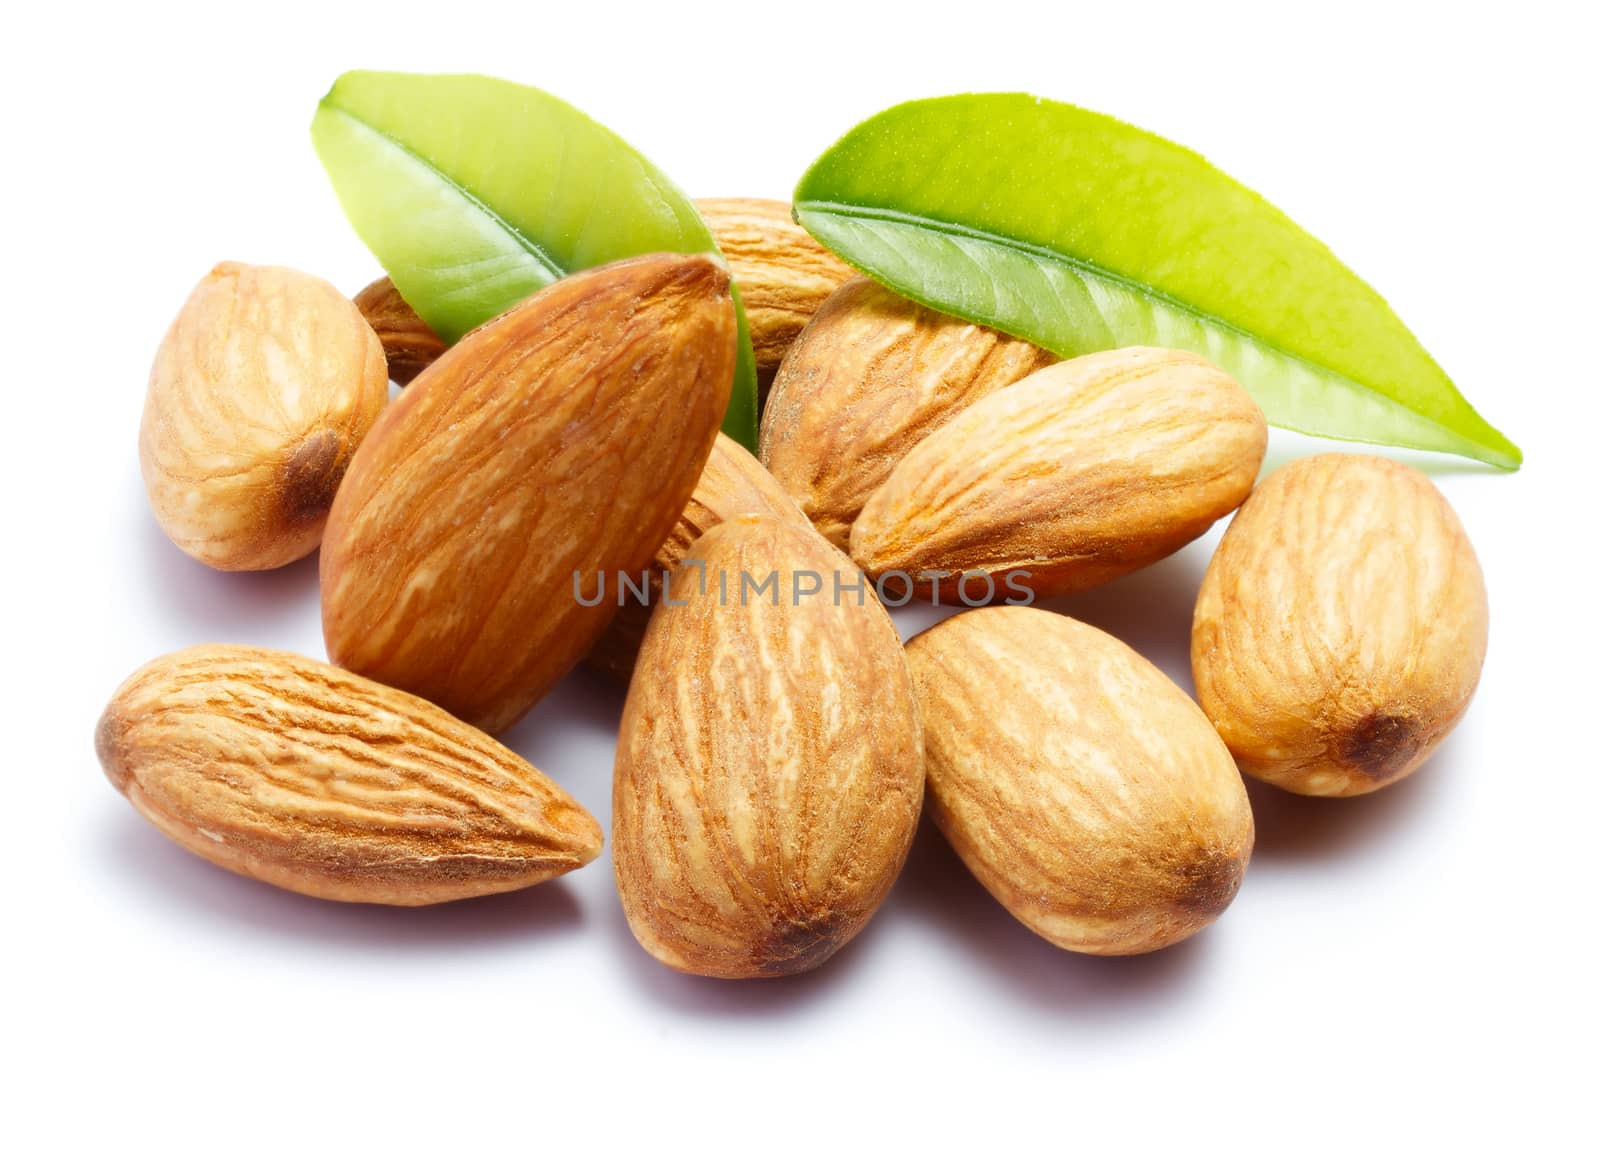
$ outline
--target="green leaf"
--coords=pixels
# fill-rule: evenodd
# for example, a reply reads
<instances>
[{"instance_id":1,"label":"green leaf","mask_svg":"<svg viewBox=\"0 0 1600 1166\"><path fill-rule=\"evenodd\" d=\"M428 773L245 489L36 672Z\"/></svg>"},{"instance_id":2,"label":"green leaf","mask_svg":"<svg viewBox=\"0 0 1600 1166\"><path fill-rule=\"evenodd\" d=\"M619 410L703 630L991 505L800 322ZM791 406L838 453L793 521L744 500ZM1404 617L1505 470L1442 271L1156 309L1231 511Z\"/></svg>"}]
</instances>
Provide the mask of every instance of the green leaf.
<instances>
[{"instance_id":1,"label":"green leaf","mask_svg":"<svg viewBox=\"0 0 1600 1166\"><path fill-rule=\"evenodd\" d=\"M997 328L1065 356L1142 343L1197 351L1237 376L1275 425L1323 436L1460 454L1506 469L1521 465L1521 451L1477 413L1380 296L1322 245L1267 202L1187 149L1101 114L1023 94L977 94L917 101L894 107L857 126L812 164L794 193L796 219L832 251L907 297L950 314Z\"/></svg>"},{"instance_id":2,"label":"green leaf","mask_svg":"<svg viewBox=\"0 0 1600 1166\"><path fill-rule=\"evenodd\" d=\"M450 342L566 274L646 252L716 252L715 242L687 196L621 138L572 107L540 90L484 76L353 72L342 75L321 102L312 124L313 142L351 222L406 299L433 329ZM736 379L723 429L752 450L756 433L756 371L742 305L738 304L741 343Z\"/></svg>"}]
</instances>

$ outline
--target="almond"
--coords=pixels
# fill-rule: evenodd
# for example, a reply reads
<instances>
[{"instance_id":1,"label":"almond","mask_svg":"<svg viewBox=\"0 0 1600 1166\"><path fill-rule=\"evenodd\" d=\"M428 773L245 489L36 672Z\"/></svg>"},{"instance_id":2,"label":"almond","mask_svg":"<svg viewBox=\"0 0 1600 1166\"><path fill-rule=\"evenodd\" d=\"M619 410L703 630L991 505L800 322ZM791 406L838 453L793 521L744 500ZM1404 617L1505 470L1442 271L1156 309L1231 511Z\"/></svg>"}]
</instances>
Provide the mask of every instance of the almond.
<instances>
[{"instance_id":1,"label":"almond","mask_svg":"<svg viewBox=\"0 0 1600 1166\"><path fill-rule=\"evenodd\" d=\"M765 382L777 368L792 342L828 295L854 272L793 221L790 203L777 200L741 199L696 199L696 205L728 263L743 298L758 372Z\"/></svg>"},{"instance_id":2,"label":"almond","mask_svg":"<svg viewBox=\"0 0 1600 1166\"><path fill-rule=\"evenodd\" d=\"M676 524L656 552L651 565L657 573L673 571L700 537L729 519L744 516L766 516L790 522L807 531L811 529L803 514L754 456L732 439L719 434L694 490Z\"/></svg>"},{"instance_id":3,"label":"almond","mask_svg":"<svg viewBox=\"0 0 1600 1166\"><path fill-rule=\"evenodd\" d=\"M708 256L657 255L628 260L563 279L460 340L424 372L384 415L353 462L330 516L322 560L323 628L332 661L421 696L492 732L508 727L582 658L602 631L613 609L577 602L617 573L643 569L678 520L708 457L731 390L737 331L727 272Z\"/></svg>"},{"instance_id":4,"label":"almond","mask_svg":"<svg viewBox=\"0 0 1600 1166\"><path fill-rule=\"evenodd\" d=\"M386 360L389 379L405 387L446 349L444 342L418 315L404 299L389 277L383 277L370 284L356 296L354 302L382 344Z\"/></svg>"},{"instance_id":5,"label":"almond","mask_svg":"<svg viewBox=\"0 0 1600 1166\"><path fill-rule=\"evenodd\" d=\"M978 880L1020 921L1057 946L1100 955L1132 954L1161 948L1190 936L1216 918L1235 897L1253 846L1254 826L1243 783L1221 740L1196 705L1156 667L1106 633L1060 615L1024 607L993 607L962 613L915 637L906 647L925 730L929 804L934 821Z\"/></svg>"},{"instance_id":6,"label":"almond","mask_svg":"<svg viewBox=\"0 0 1600 1166\"><path fill-rule=\"evenodd\" d=\"M1152 348L1129 348L1073 359L1041 370L967 408L908 452L863 508L851 531L850 554L875 579L893 570L911 576L920 595L933 593L940 575L982 574L1010 580L1013 572L1026 571L1026 585L1039 595L1058 595L1096 586L1164 557L1200 535L1247 497L1266 450L1266 425L1260 410L1235 380L1196 354Z\"/></svg>"},{"instance_id":7,"label":"almond","mask_svg":"<svg viewBox=\"0 0 1600 1166\"><path fill-rule=\"evenodd\" d=\"M787 356L773 384L762 418L760 449L762 461L823 534L841 548L848 547L850 528L865 502L912 447L970 404L1054 362L1055 357L1031 344L911 303L871 280L858 277L843 285L825 302Z\"/></svg>"},{"instance_id":8,"label":"almond","mask_svg":"<svg viewBox=\"0 0 1600 1166\"><path fill-rule=\"evenodd\" d=\"M1291 463L1265 479L1231 523L1204 578L1195 612L1191 659L1200 702L1245 772L1301 794L1340 796L1366 793L1414 772L1464 715L1480 677L1487 645L1488 610L1483 576L1469 539L1448 502L1423 474L1383 457L1329 453Z\"/></svg>"},{"instance_id":9,"label":"almond","mask_svg":"<svg viewBox=\"0 0 1600 1166\"><path fill-rule=\"evenodd\" d=\"M649 602L640 601L632 590L606 597L617 614L588 656L589 665L626 683L630 676L662 580L680 563L692 542L730 517L768 515L809 529L809 522L751 453L727 436L719 434L693 493L680 518L654 556L644 578L635 582L641 589L648 587Z\"/></svg>"},{"instance_id":10,"label":"almond","mask_svg":"<svg viewBox=\"0 0 1600 1166\"><path fill-rule=\"evenodd\" d=\"M208 644L165 656L142 668L119 688L98 723L97 752L107 776L145 818L186 849L236 873L319 898L400 905L419 905L523 888L577 868L597 857L603 840L594 818L547 778L511 751L421 699L290 652Z\"/></svg>"},{"instance_id":11,"label":"almond","mask_svg":"<svg viewBox=\"0 0 1600 1166\"><path fill-rule=\"evenodd\" d=\"M619 893L633 934L656 959L681 971L726 978L781 976L814 968L858 933L885 897L910 847L922 800L922 744L905 658L894 626L869 589L841 595L834 590L835 573L859 584L859 572L817 534L773 518L736 518L720 524L694 544L672 578L670 599L655 610L643 643L621 721L614 784L613 849Z\"/></svg>"},{"instance_id":12,"label":"almond","mask_svg":"<svg viewBox=\"0 0 1600 1166\"><path fill-rule=\"evenodd\" d=\"M388 399L381 345L354 305L324 280L285 268L221 263L196 286L166 334L152 368L140 431L140 463L151 506L161 528L187 555L222 570L267 570L298 560L317 548L332 499L352 456Z\"/></svg>"}]
</instances>

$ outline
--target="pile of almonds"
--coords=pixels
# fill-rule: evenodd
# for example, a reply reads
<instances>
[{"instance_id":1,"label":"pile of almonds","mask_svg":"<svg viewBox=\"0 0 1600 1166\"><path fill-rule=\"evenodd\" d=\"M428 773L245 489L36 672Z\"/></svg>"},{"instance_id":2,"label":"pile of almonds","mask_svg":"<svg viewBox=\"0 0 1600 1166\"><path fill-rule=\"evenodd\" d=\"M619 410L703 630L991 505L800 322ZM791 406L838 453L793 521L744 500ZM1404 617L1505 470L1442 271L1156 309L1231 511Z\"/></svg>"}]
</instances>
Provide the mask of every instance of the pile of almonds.
<instances>
[{"instance_id":1,"label":"pile of almonds","mask_svg":"<svg viewBox=\"0 0 1600 1166\"><path fill-rule=\"evenodd\" d=\"M1364 794L1415 770L1465 712L1483 663L1488 616L1480 568L1455 514L1424 476L1378 456L1332 454L1292 462L1255 486L1267 443L1262 413L1229 375L1189 352L1129 348L1060 361L1027 343L911 305L817 247L779 203L720 199L699 204L727 258L652 254L567 277L446 348L384 279L350 301L320 279L283 269L221 264L199 284L165 337L152 372L140 440L141 465L157 521L184 552L221 570L273 569L319 547L326 663L265 649L207 644L154 660L122 685L99 722L96 749L110 779L148 820L189 850L239 873L324 899L418 905L526 887L585 865L603 848L597 822L550 779L494 740L582 661L628 682L614 772L613 857L623 909L640 944L670 967L716 977L778 976L814 968L864 927L900 873L923 808L1002 906L1054 945L1099 955L1147 952L1195 934L1233 901L1255 833L1240 771L1306 795ZM1238 508L1199 591L1191 648L1198 702L1109 634L1027 602L1095 587L1171 554ZM766 394L758 459L718 432L734 374L738 330L728 268L741 284ZM886 610L916 595L970 607L903 644Z\"/></svg>"}]
</instances>

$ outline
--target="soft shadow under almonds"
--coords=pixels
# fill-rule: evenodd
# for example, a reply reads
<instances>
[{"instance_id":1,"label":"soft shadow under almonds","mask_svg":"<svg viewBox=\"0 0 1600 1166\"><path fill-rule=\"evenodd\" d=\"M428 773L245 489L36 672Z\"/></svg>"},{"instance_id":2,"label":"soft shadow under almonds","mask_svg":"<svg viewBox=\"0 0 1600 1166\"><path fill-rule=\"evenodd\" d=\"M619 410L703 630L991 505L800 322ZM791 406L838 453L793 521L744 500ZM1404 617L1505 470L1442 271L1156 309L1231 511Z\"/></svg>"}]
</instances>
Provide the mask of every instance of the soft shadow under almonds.
<instances>
[{"instance_id":1,"label":"soft shadow under almonds","mask_svg":"<svg viewBox=\"0 0 1600 1166\"><path fill-rule=\"evenodd\" d=\"M1429 814L1429 807L1448 790L1456 742L1449 738L1418 771L1390 786L1368 794L1347 798L1313 797L1292 793L1253 778L1245 778L1255 820L1257 839L1252 862L1299 862L1355 853L1380 842Z\"/></svg>"},{"instance_id":2,"label":"soft shadow under almonds","mask_svg":"<svg viewBox=\"0 0 1600 1166\"><path fill-rule=\"evenodd\" d=\"M1153 662L1186 691L1191 691L1189 651L1195 601L1209 560L1209 547L1191 544L1167 558L1113 582L1084 593L1043 601L1038 606L1061 613L1107 631Z\"/></svg>"},{"instance_id":3,"label":"soft shadow under almonds","mask_svg":"<svg viewBox=\"0 0 1600 1166\"><path fill-rule=\"evenodd\" d=\"M557 881L515 892L420 908L403 908L330 902L299 895L236 875L188 853L137 817L128 807L110 807L105 814L101 843L97 848L108 880L135 885L141 893L163 897L181 909L205 917L209 924L314 944L377 952L436 952L453 948L539 942L540 937L576 927L582 921L580 904L571 891Z\"/></svg>"},{"instance_id":4,"label":"soft shadow under almonds","mask_svg":"<svg viewBox=\"0 0 1600 1166\"><path fill-rule=\"evenodd\" d=\"M1117 1023L1131 1015L1149 1017L1177 1004L1195 985L1212 941L1210 929L1163 951L1128 957L1102 957L1070 952L1053 946L1018 922L978 883L932 824L925 817L906 868L886 909L918 914L947 935L951 954L977 960L996 982L1033 1006L1086 1021Z\"/></svg>"},{"instance_id":5,"label":"soft shadow under almonds","mask_svg":"<svg viewBox=\"0 0 1600 1166\"><path fill-rule=\"evenodd\" d=\"M580 662L551 692L536 704L512 727L499 735L503 743L524 756L573 732L606 735L614 735L620 723L625 688L615 680L598 674Z\"/></svg>"},{"instance_id":6,"label":"soft shadow under almonds","mask_svg":"<svg viewBox=\"0 0 1600 1166\"><path fill-rule=\"evenodd\" d=\"M168 539L148 512L139 516L142 571L148 593L156 595L177 621L201 629L216 629L199 633L199 639L211 642L249 639L259 635L259 627L280 624L291 610L318 605L319 556L315 552L294 563L272 570L231 572L218 570L192 559Z\"/></svg>"}]
</instances>

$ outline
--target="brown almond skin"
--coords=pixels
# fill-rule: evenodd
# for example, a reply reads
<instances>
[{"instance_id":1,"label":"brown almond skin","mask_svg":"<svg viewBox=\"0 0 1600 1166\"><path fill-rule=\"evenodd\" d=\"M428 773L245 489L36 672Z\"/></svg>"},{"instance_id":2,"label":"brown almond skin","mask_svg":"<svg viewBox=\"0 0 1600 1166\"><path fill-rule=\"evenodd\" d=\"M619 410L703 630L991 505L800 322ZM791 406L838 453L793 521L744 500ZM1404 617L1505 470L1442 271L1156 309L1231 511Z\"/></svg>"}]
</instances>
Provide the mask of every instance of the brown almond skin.
<instances>
[{"instance_id":1,"label":"brown almond skin","mask_svg":"<svg viewBox=\"0 0 1600 1166\"><path fill-rule=\"evenodd\" d=\"M758 374L764 385L773 375L796 337L830 293L855 273L793 220L791 204L782 201L741 198L696 199L695 204L727 262L743 298Z\"/></svg>"},{"instance_id":2,"label":"brown almond skin","mask_svg":"<svg viewBox=\"0 0 1600 1166\"><path fill-rule=\"evenodd\" d=\"M621 902L635 937L656 959L680 971L721 978L776 977L814 969L860 931L885 897L911 845L922 800L922 742L905 659L894 625L869 591L859 607L850 595L833 604L832 571L859 578L848 561L815 533L772 518L735 518L716 527L690 547L687 558L704 561L706 592L699 593L700 571L686 560L672 576L672 603L657 607L644 640L621 722L614 782L613 853ZM741 571L759 581L776 571L780 605L763 596L738 604ZM825 580L823 594L793 599L801 571L815 571ZM719 580L728 579L729 603L721 603Z\"/></svg>"},{"instance_id":3,"label":"brown almond skin","mask_svg":"<svg viewBox=\"0 0 1600 1166\"><path fill-rule=\"evenodd\" d=\"M224 262L198 283L167 332L152 367L140 430L140 465L152 509L161 528L184 553L212 567L232 571L272 569L295 561L317 549L332 499L353 455L388 400L382 347L356 307L326 281L291 269Z\"/></svg>"},{"instance_id":4,"label":"brown almond skin","mask_svg":"<svg viewBox=\"0 0 1600 1166\"><path fill-rule=\"evenodd\" d=\"M1478 683L1487 647L1488 607L1482 571L1467 536L1449 503L1423 474L1384 457L1328 453L1292 462L1263 480L1230 525L1202 582L1193 625L1192 662L1198 698L1245 773L1303 795L1346 796L1368 793L1414 773L1462 718Z\"/></svg>"},{"instance_id":5,"label":"brown almond skin","mask_svg":"<svg viewBox=\"0 0 1600 1166\"><path fill-rule=\"evenodd\" d=\"M905 452L969 405L1055 362L1054 356L1029 343L919 306L862 276L843 285L822 305L779 369L764 410L760 434L761 460L827 539L848 548L851 525L872 493L884 482Z\"/></svg>"},{"instance_id":6,"label":"brown almond skin","mask_svg":"<svg viewBox=\"0 0 1600 1166\"><path fill-rule=\"evenodd\" d=\"M1001 904L1029 928L1059 947L1097 955L1131 955L1162 948L1194 934L1218 917L1235 897L1253 848L1254 825L1244 786L1227 750L1198 707L1158 669L1119 641L1088 625L1043 610L1013 606L972 610L942 622L911 640L906 649L924 723L930 812L958 855Z\"/></svg>"},{"instance_id":7,"label":"brown almond skin","mask_svg":"<svg viewBox=\"0 0 1600 1166\"><path fill-rule=\"evenodd\" d=\"M122 684L100 719L95 741L101 765L113 784L148 821L185 848L229 871L323 899L414 906L524 888L578 868L599 855L601 828L581 806L518 755L427 702L320 662L289 653L228 645L204 645L160 657Z\"/></svg>"},{"instance_id":8,"label":"brown almond skin","mask_svg":"<svg viewBox=\"0 0 1600 1166\"><path fill-rule=\"evenodd\" d=\"M384 415L355 459L330 515L321 564L324 636L333 662L424 697L492 733L510 726L581 659L603 630L614 609L577 603L618 572L638 573L649 561L683 511L712 447L730 393L737 325L726 270L708 256L656 255L622 261L559 281L462 339L425 371Z\"/></svg>"},{"instance_id":9,"label":"brown almond skin","mask_svg":"<svg viewBox=\"0 0 1600 1166\"><path fill-rule=\"evenodd\" d=\"M683 560L692 545L703 535L729 519L742 516L766 516L795 524L808 532L811 528L801 511L755 457L735 441L720 433L693 493L677 523L657 551L652 561L655 570L671 572Z\"/></svg>"},{"instance_id":10,"label":"brown almond skin","mask_svg":"<svg viewBox=\"0 0 1600 1166\"><path fill-rule=\"evenodd\" d=\"M402 386L406 386L445 351L446 346L442 339L424 322L404 299L389 277L383 277L370 284L355 296L354 302L380 341L385 355L389 379Z\"/></svg>"},{"instance_id":11,"label":"brown almond skin","mask_svg":"<svg viewBox=\"0 0 1600 1166\"><path fill-rule=\"evenodd\" d=\"M694 491L681 516L656 553L648 569L651 596L659 594L661 580L675 568L695 540L727 519L739 516L770 516L810 530L810 523L751 453L720 432ZM654 605L637 601L632 592L619 596L608 593L606 600L616 614L586 660L597 671L625 683L630 677Z\"/></svg>"},{"instance_id":12,"label":"brown almond skin","mask_svg":"<svg viewBox=\"0 0 1600 1166\"><path fill-rule=\"evenodd\" d=\"M1247 497L1266 451L1266 424L1258 407L1232 378L1196 354L1155 348L1128 348L1085 356L1048 367L969 406L909 451L867 503L851 529L850 554L873 577L901 570L915 578L919 596L934 592L925 572L988 573L999 581L1025 569L1027 586L1042 597L1090 589L1165 557L1199 536Z\"/></svg>"}]
</instances>

